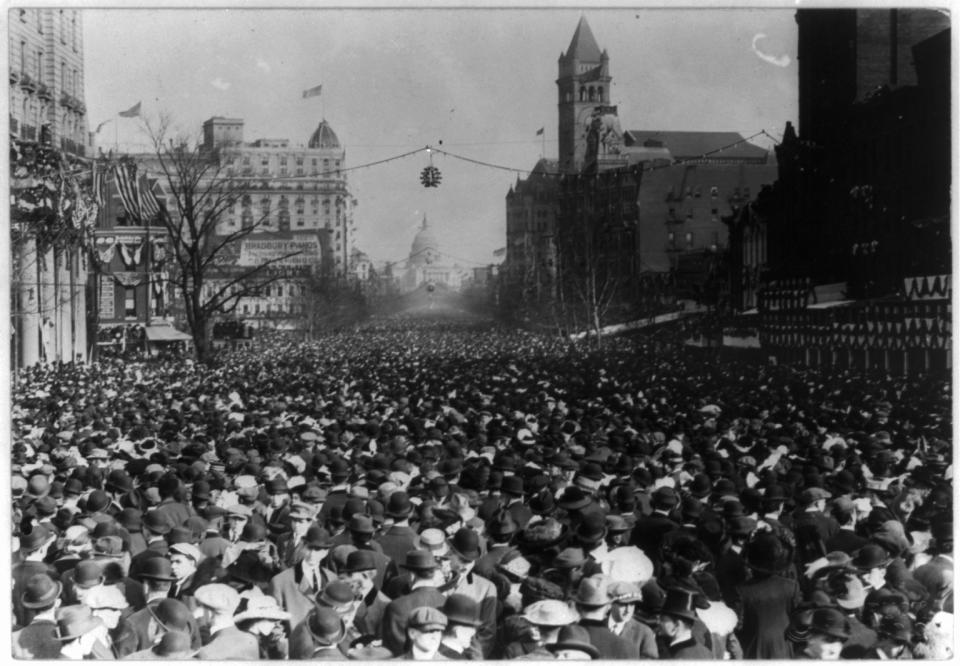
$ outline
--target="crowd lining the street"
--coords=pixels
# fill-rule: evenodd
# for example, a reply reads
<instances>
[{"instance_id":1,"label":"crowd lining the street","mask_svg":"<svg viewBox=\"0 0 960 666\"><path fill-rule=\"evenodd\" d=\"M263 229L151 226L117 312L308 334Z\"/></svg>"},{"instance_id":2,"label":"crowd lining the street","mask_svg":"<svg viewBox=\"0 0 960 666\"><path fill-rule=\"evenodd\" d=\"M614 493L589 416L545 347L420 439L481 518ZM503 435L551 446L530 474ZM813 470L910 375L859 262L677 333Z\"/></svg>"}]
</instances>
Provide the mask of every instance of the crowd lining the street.
<instances>
[{"instance_id":1,"label":"crowd lining the street","mask_svg":"<svg viewBox=\"0 0 960 666\"><path fill-rule=\"evenodd\" d=\"M681 338L660 332L655 347L641 337L608 340L591 352L561 340L472 322L397 318L308 342L275 340L223 354L213 367L173 359L25 369L12 386L13 657L44 659L683 659L949 659L953 643L953 521L951 384L948 377L906 377L724 361L684 349Z\"/></svg>"}]
</instances>

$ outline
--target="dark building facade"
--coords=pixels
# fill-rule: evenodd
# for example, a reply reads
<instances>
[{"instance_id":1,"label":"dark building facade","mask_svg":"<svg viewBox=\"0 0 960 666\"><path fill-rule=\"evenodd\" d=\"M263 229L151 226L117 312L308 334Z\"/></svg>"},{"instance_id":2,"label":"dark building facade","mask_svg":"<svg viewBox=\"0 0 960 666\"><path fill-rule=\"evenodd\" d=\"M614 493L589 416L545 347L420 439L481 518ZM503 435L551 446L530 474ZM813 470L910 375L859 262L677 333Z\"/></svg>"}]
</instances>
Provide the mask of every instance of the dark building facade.
<instances>
[{"instance_id":1,"label":"dark building facade","mask_svg":"<svg viewBox=\"0 0 960 666\"><path fill-rule=\"evenodd\" d=\"M911 370L949 365L949 339L938 335L949 326L951 257L950 236L950 18L934 10L802 10L797 13L800 109L799 134L789 122L777 152L778 180L743 209L728 218L732 246L731 293L738 309L759 308L762 320L761 339L808 359L818 340L834 352L813 354L814 361ZM927 320L928 334L908 335L916 318ZM821 297L829 291L844 307L828 308ZM812 327L833 333L812 336ZM786 330L783 318L788 311L791 320ZM921 298L917 284L927 285Z\"/></svg>"},{"instance_id":2,"label":"dark building facade","mask_svg":"<svg viewBox=\"0 0 960 666\"><path fill-rule=\"evenodd\" d=\"M608 103L612 79L609 56L598 44L585 18L580 19L568 48L559 58L557 83L558 99L559 159L541 159L526 180L519 180L507 195L507 258L501 273L501 305L524 318L541 318L547 313L573 327L593 326L598 304L606 323L616 323L677 309L685 301L717 303L727 284L723 269L727 244L727 227L721 220L776 177L776 169L767 150L754 145L737 132L703 131L622 130L618 108Z\"/></svg>"}]
</instances>

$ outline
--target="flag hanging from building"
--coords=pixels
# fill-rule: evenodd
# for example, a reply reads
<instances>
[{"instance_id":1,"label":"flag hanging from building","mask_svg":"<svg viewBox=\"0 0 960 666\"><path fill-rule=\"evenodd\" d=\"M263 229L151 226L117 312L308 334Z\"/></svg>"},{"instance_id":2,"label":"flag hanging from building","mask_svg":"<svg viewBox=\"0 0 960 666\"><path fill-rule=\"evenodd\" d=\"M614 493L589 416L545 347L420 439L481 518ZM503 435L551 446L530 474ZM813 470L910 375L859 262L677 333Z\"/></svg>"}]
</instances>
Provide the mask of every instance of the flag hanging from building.
<instances>
[{"instance_id":1,"label":"flag hanging from building","mask_svg":"<svg viewBox=\"0 0 960 666\"><path fill-rule=\"evenodd\" d=\"M145 183L145 187L141 189L142 196L141 199L141 204L144 211L150 219L156 218L160 215L161 209L160 204L153 190L153 184L147 179Z\"/></svg>"},{"instance_id":2,"label":"flag hanging from building","mask_svg":"<svg viewBox=\"0 0 960 666\"><path fill-rule=\"evenodd\" d=\"M103 188L103 174L99 164L95 161L92 162L92 186L94 197L98 207L102 209L104 205Z\"/></svg>"},{"instance_id":3,"label":"flag hanging from building","mask_svg":"<svg viewBox=\"0 0 960 666\"><path fill-rule=\"evenodd\" d=\"M303 91L302 96L303 100L304 99L321 95L322 84Z\"/></svg>"},{"instance_id":4,"label":"flag hanging from building","mask_svg":"<svg viewBox=\"0 0 960 666\"><path fill-rule=\"evenodd\" d=\"M138 182L137 169L135 164L131 162L117 164L114 168L114 172L117 189L123 205L129 215L133 217L138 221L142 219L141 201Z\"/></svg>"},{"instance_id":5,"label":"flag hanging from building","mask_svg":"<svg viewBox=\"0 0 960 666\"><path fill-rule=\"evenodd\" d=\"M537 136L542 136L544 133L544 129L542 126L536 133Z\"/></svg>"},{"instance_id":6,"label":"flag hanging from building","mask_svg":"<svg viewBox=\"0 0 960 666\"><path fill-rule=\"evenodd\" d=\"M141 108L141 101L134 105L134 106L127 110L119 112L118 116L126 118L139 117Z\"/></svg>"}]
</instances>

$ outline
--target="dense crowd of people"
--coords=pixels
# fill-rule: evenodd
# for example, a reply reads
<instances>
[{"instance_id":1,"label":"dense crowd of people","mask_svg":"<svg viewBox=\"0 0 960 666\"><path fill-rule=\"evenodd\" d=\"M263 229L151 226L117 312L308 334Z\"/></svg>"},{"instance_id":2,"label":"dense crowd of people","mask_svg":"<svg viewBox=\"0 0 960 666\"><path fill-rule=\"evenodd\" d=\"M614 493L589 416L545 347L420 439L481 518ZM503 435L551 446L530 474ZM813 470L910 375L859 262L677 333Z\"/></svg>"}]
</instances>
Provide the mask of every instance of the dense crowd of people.
<instances>
[{"instance_id":1,"label":"dense crowd of people","mask_svg":"<svg viewBox=\"0 0 960 666\"><path fill-rule=\"evenodd\" d=\"M70 365L25 370L12 387L13 657L42 659L757 659L945 659L952 656L953 565L951 385L948 378L906 378L770 365L749 366L689 353L660 333L656 348L639 337L606 341L602 349L587 352L564 341L472 322L396 318L310 342L277 340L224 354L214 366L172 361Z\"/></svg>"}]
</instances>

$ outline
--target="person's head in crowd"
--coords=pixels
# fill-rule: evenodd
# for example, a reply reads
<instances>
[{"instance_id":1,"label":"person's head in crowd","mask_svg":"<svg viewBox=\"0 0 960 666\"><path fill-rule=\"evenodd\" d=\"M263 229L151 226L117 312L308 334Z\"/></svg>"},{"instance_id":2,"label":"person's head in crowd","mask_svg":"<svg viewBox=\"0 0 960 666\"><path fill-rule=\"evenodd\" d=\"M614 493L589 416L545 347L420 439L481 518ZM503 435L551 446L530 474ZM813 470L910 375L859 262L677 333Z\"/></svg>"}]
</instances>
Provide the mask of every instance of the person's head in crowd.
<instances>
[{"instance_id":1,"label":"person's head in crowd","mask_svg":"<svg viewBox=\"0 0 960 666\"><path fill-rule=\"evenodd\" d=\"M411 660L430 660L434 659L440 647L444 631L448 624L447 618L439 609L427 606L412 609L407 622L406 632Z\"/></svg>"},{"instance_id":2,"label":"person's head in crowd","mask_svg":"<svg viewBox=\"0 0 960 666\"><path fill-rule=\"evenodd\" d=\"M85 597L83 604L90 608L94 616L100 619L109 630L113 630L117 628L124 612L130 605L122 591L116 585L101 585L96 588Z\"/></svg>"},{"instance_id":3,"label":"person's head in crowd","mask_svg":"<svg viewBox=\"0 0 960 666\"><path fill-rule=\"evenodd\" d=\"M672 487L662 486L654 491L651 497L651 507L655 512L667 515L679 504L679 498L676 492Z\"/></svg>"},{"instance_id":4,"label":"person's head in crowd","mask_svg":"<svg viewBox=\"0 0 960 666\"><path fill-rule=\"evenodd\" d=\"M56 623L55 636L61 643L61 658L68 659L87 659L92 655L96 644L103 634L104 630L103 622L92 614L91 609L84 605L73 605L60 608L56 614Z\"/></svg>"},{"instance_id":5,"label":"person's head in crowd","mask_svg":"<svg viewBox=\"0 0 960 666\"><path fill-rule=\"evenodd\" d=\"M195 544L181 542L172 544L169 549L169 556L172 575L181 583L191 577L197 570L200 564L205 558L201 551Z\"/></svg>"},{"instance_id":6,"label":"person's head in crowd","mask_svg":"<svg viewBox=\"0 0 960 666\"><path fill-rule=\"evenodd\" d=\"M449 551L447 557L449 558L451 574L455 579L466 577L472 571L477 560L481 554L479 537L475 531L467 527L462 527L449 539L448 546Z\"/></svg>"},{"instance_id":7,"label":"person's head in crowd","mask_svg":"<svg viewBox=\"0 0 960 666\"><path fill-rule=\"evenodd\" d=\"M885 613L880 619L876 630L879 641L876 647L878 652L882 654L882 658L891 659L908 659L913 658L911 647L913 640L913 622L909 614L898 610L892 610Z\"/></svg>"},{"instance_id":8,"label":"person's head in crowd","mask_svg":"<svg viewBox=\"0 0 960 666\"><path fill-rule=\"evenodd\" d=\"M203 626L210 628L212 633L221 628L235 625L234 616L235 612L241 601L240 594L231 586L221 583L209 583L198 588L193 595L199 610Z\"/></svg>"},{"instance_id":9,"label":"person's head in crowd","mask_svg":"<svg viewBox=\"0 0 960 666\"><path fill-rule=\"evenodd\" d=\"M329 532L323 528L314 524L309 526L303 540L303 561L307 567L312 569L318 567L327 557L335 544Z\"/></svg>"},{"instance_id":10,"label":"person's head in crowd","mask_svg":"<svg viewBox=\"0 0 960 666\"><path fill-rule=\"evenodd\" d=\"M271 595L257 595L249 598L243 611L235 614L233 619L238 629L254 635L262 644L271 641L276 641L283 638L285 633L283 623L289 622L291 617L290 613L282 609L278 603Z\"/></svg>"},{"instance_id":11,"label":"person's head in crowd","mask_svg":"<svg viewBox=\"0 0 960 666\"><path fill-rule=\"evenodd\" d=\"M350 517L347 525L347 529L350 534L352 543L359 549L368 548L374 537L376 531L373 520L370 516L362 514L355 514Z\"/></svg>"},{"instance_id":12,"label":"person's head in crowd","mask_svg":"<svg viewBox=\"0 0 960 666\"><path fill-rule=\"evenodd\" d=\"M806 629L801 651L803 656L810 659L823 660L837 660L841 658L841 652L845 642L851 637L851 624L849 620L840 610L833 608L818 608L813 610Z\"/></svg>"},{"instance_id":13,"label":"person's head in crowd","mask_svg":"<svg viewBox=\"0 0 960 666\"><path fill-rule=\"evenodd\" d=\"M556 644L560 628L578 622L580 617L568 604L559 599L542 599L526 605L521 616L532 626L532 639L542 645Z\"/></svg>"},{"instance_id":14,"label":"person's head in crowd","mask_svg":"<svg viewBox=\"0 0 960 666\"><path fill-rule=\"evenodd\" d=\"M95 560L89 559L80 561L74 569L72 592L74 597L71 601L84 604L87 596L103 586L105 581L104 568L102 563Z\"/></svg>"},{"instance_id":15,"label":"person's head in crowd","mask_svg":"<svg viewBox=\"0 0 960 666\"><path fill-rule=\"evenodd\" d=\"M230 506L227 510L228 530L227 538L231 541L236 541L240 540L243 531L249 522L252 515L252 510L247 506L239 504Z\"/></svg>"},{"instance_id":16,"label":"person's head in crowd","mask_svg":"<svg viewBox=\"0 0 960 666\"><path fill-rule=\"evenodd\" d=\"M606 520L607 536L606 541L609 548L615 548L628 545L631 527L624 517L617 515L607 515Z\"/></svg>"},{"instance_id":17,"label":"person's head in crowd","mask_svg":"<svg viewBox=\"0 0 960 666\"><path fill-rule=\"evenodd\" d=\"M851 562L852 566L856 568L864 585L869 588L876 589L883 587L886 581L886 572L891 560L886 550L877 544L867 544L859 549L854 555Z\"/></svg>"},{"instance_id":18,"label":"person's head in crowd","mask_svg":"<svg viewBox=\"0 0 960 666\"><path fill-rule=\"evenodd\" d=\"M35 525L28 531L22 531L19 538L19 553L21 558L25 561L45 561L49 554L51 547L56 543L56 534L46 527L42 525Z\"/></svg>"},{"instance_id":19,"label":"person's head in crowd","mask_svg":"<svg viewBox=\"0 0 960 666\"><path fill-rule=\"evenodd\" d=\"M801 492L800 503L804 511L809 512L817 512L822 513L825 511L827 501L833 496L827 491L818 487L810 487Z\"/></svg>"},{"instance_id":20,"label":"person's head in crowd","mask_svg":"<svg viewBox=\"0 0 960 666\"><path fill-rule=\"evenodd\" d=\"M60 541L60 558L85 558L89 556L93 548L93 544L89 529L81 525L70 525L62 534Z\"/></svg>"},{"instance_id":21,"label":"person's head in crowd","mask_svg":"<svg viewBox=\"0 0 960 666\"><path fill-rule=\"evenodd\" d=\"M589 631L577 624L562 627L557 631L556 640L544 646L559 660L591 660L600 658L600 651L591 643Z\"/></svg>"},{"instance_id":22,"label":"person's head in crowd","mask_svg":"<svg viewBox=\"0 0 960 666\"><path fill-rule=\"evenodd\" d=\"M377 564L373 551L367 550L354 550L348 554L345 567L339 574L340 578L349 584L356 598L365 599L376 586L377 573Z\"/></svg>"},{"instance_id":23,"label":"person's head in crowd","mask_svg":"<svg viewBox=\"0 0 960 666\"><path fill-rule=\"evenodd\" d=\"M190 490L190 501L194 509L198 514L202 514L206 508L213 500L213 491L208 481L201 479L194 482Z\"/></svg>"},{"instance_id":24,"label":"person's head in crowd","mask_svg":"<svg viewBox=\"0 0 960 666\"><path fill-rule=\"evenodd\" d=\"M441 610L443 614L447 619L447 626L443 633L442 642L450 647L455 651L462 654L469 648L482 622L480 618L478 604L474 599L464 594L454 593L447 597Z\"/></svg>"},{"instance_id":25,"label":"person's head in crowd","mask_svg":"<svg viewBox=\"0 0 960 666\"><path fill-rule=\"evenodd\" d=\"M284 477L278 475L271 479L266 485L266 489L269 499L269 507L274 510L282 507L290 501L290 490Z\"/></svg>"},{"instance_id":26,"label":"person's head in crowd","mask_svg":"<svg viewBox=\"0 0 960 666\"><path fill-rule=\"evenodd\" d=\"M762 510L764 515L775 519L779 517L783 510L785 502L788 498L784 489L781 485L773 483L767 486L764 490L762 498Z\"/></svg>"},{"instance_id":27,"label":"person's head in crowd","mask_svg":"<svg viewBox=\"0 0 960 666\"><path fill-rule=\"evenodd\" d=\"M624 623L633 618L638 604L643 600L642 588L636 583L621 581L614 581L608 585L608 594L612 602L610 617L611 622L619 624Z\"/></svg>"},{"instance_id":28,"label":"person's head in crowd","mask_svg":"<svg viewBox=\"0 0 960 666\"><path fill-rule=\"evenodd\" d=\"M845 497L841 497L833 502L831 512L841 529L855 531L857 524L857 512L856 507L853 501Z\"/></svg>"},{"instance_id":29,"label":"person's head in crowd","mask_svg":"<svg viewBox=\"0 0 960 666\"><path fill-rule=\"evenodd\" d=\"M692 636L693 627L697 620L695 597L696 593L690 590L678 588L668 588L666 592L663 605L659 615L659 626L661 634L666 637L671 644L686 641Z\"/></svg>"},{"instance_id":30,"label":"person's head in crowd","mask_svg":"<svg viewBox=\"0 0 960 666\"><path fill-rule=\"evenodd\" d=\"M291 504L289 516L294 540L298 541L303 538L314 521L315 513L311 506L302 502L296 501Z\"/></svg>"},{"instance_id":31,"label":"person's head in crowd","mask_svg":"<svg viewBox=\"0 0 960 666\"><path fill-rule=\"evenodd\" d=\"M335 578L326 584L317 596L316 600L319 605L332 608L344 622L346 626L351 626L356 613L360 605L360 601L356 595L353 587L349 582Z\"/></svg>"},{"instance_id":32,"label":"person's head in crowd","mask_svg":"<svg viewBox=\"0 0 960 666\"><path fill-rule=\"evenodd\" d=\"M576 609L583 619L605 621L610 611L612 600L608 593L609 580L603 574L598 574L581 579L574 598Z\"/></svg>"},{"instance_id":33,"label":"person's head in crowd","mask_svg":"<svg viewBox=\"0 0 960 666\"><path fill-rule=\"evenodd\" d=\"M31 620L39 618L53 621L55 613L62 603L62 597L63 585L44 572L30 576L23 585L23 589L20 593L20 603L26 611L24 618L28 624Z\"/></svg>"},{"instance_id":34,"label":"person's head in crowd","mask_svg":"<svg viewBox=\"0 0 960 666\"><path fill-rule=\"evenodd\" d=\"M415 549L407 552L405 560L400 566L410 572L412 579L411 588L424 587L437 587L446 582L445 576L433 554L424 550Z\"/></svg>"},{"instance_id":35,"label":"person's head in crowd","mask_svg":"<svg viewBox=\"0 0 960 666\"><path fill-rule=\"evenodd\" d=\"M170 561L165 557L150 557L144 562L139 573L139 579L141 583L144 597L148 602L153 600L167 597L176 578L173 574Z\"/></svg>"}]
</instances>

